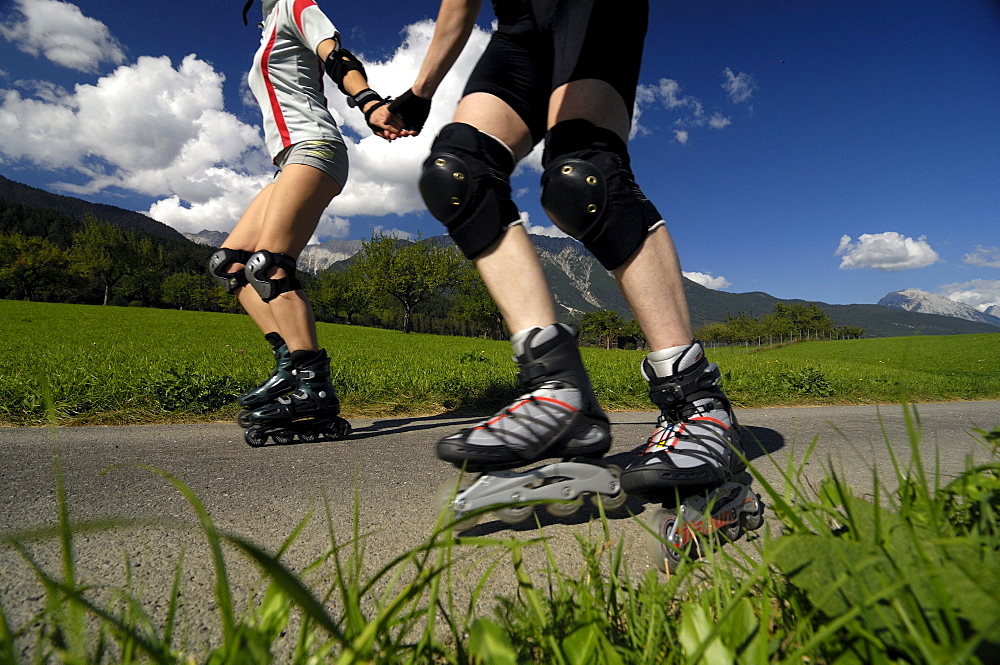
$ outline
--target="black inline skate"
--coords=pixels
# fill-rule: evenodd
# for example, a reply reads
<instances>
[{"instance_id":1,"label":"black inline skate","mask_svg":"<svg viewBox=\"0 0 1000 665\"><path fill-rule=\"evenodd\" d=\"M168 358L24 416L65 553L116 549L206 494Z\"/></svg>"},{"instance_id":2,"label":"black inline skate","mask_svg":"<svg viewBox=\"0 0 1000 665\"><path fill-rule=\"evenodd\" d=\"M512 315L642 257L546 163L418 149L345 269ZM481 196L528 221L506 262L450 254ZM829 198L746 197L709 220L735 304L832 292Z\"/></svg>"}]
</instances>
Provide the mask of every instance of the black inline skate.
<instances>
[{"instance_id":1,"label":"black inline skate","mask_svg":"<svg viewBox=\"0 0 1000 665\"><path fill-rule=\"evenodd\" d=\"M290 392L295 386L291 356L286 344L278 333L268 333L265 337L271 346L275 361L274 371L269 378L240 397L237 401L241 408L236 417L236 422L242 428L249 428L253 423L246 418L252 410L257 407L273 401Z\"/></svg>"},{"instance_id":2,"label":"black inline skate","mask_svg":"<svg viewBox=\"0 0 1000 665\"><path fill-rule=\"evenodd\" d=\"M350 423L339 416L340 405L330 380L330 361L324 349L314 352L295 352L305 354L305 358L292 357L293 367L292 371L295 381L294 390L272 402L251 410L245 415L246 427L244 436L249 446L258 447L265 445L269 437L279 444L290 444L297 438L305 442L314 442L323 439L338 439L348 436L351 431Z\"/></svg>"},{"instance_id":3,"label":"black inline skate","mask_svg":"<svg viewBox=\"0 0 1000 665\"><path fill-rule=\"evenodd\" d=\"M719 387L720 371L706 360L701 342L696 341L671 361L665 362L652 353L642 362L642 372L650 387L650 398L661 410L656 428L641 453L621 474L622 487L629 493L663 505L651 512L645 521L652 533L648 534L647 545L655 564L665 571L673 571L684 556L697 554L698 536L717 535L728 541L736 540L744 531L758 529L763 523L763 502L751 489L737 423L728 399Z\"/></svg>"},{"instance_id":4,"label":"black inline skate","mask_svg":"<svg viewBox=\"0 0 1000 665\"><path fill-rule=\"evenodd\" d=\"M551 500L546 509L555 516L568 517L581 507L584 494L590 494L609 511L623 506L626 498L619 484L620 468L602 463L600 459L610 448L611 441L609 420L597 403L571 328L561 323L542 328L533 328L513 336L514 359L520 367L519 381L525 392L508 406L484 422L438 441L437 456L468 472L482 472L476 479L465 475L460 485L451 480L440 488L439 502L450 509L456 530L470 529L481 516L469 514L496 506L498 518L510 525L525 521L533 514L535 502ZM550 457L564 460L521 472L515 469Z\"/></svg>"}]
</instances>

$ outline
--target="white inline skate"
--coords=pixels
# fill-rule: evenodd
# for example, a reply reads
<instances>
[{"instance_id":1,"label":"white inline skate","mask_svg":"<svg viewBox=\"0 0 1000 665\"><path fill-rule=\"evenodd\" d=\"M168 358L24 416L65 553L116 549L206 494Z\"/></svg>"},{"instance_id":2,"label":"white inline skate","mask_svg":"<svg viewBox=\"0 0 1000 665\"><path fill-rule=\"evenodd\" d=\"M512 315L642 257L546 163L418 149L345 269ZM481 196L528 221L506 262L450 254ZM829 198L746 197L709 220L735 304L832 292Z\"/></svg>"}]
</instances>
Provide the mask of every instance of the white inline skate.
<instances>
[{"instance_id":1,"label":"white inline skate","mask_svg":"<svg viewBox=\"0 0 1000 665\"><path fill-rule=\"evenodd\" d=\"M656 428L643 451L621 474L622 485L626 492L662 506L651 511L644 520L652 533L647 534L647 547L655 564L662 570L673 572L684 556L698 556L703 539L698 536L715 536L726 542L736 540L744 531L758 529L763 523L764 504L750 486L750 478L743 460L739 429L728 399L719 387L720 374L717 366L706 359L700 342L696 341L679 353L650 353L642 363L642 372L650 386L650 398L661 410Z\"/></svg>"},{"instance_id":2,"label":"white inline skate","mask_svg":"<svg viewBox=\"0 0 1000 665\"><path fill-rule=\"evenodd\" d=\"M512 337L515 361L519 364L519 381L525 392L508 406L484 422L438 441L437 456L464 470L461 482L449 481L439 489L440 507L448 509L457 530L467 530L477 523L486 509L494 509L502 521L511 525L530 519L537 505L544 502L549 513L558 517L569 517L581 507L586 494L601 502L606 511L620 508L627 500L619 481L620 469L599 460L610 449L611 439L608 418L597 404L571 329L561 323L520 332ZM552 457L563 461L526 470L515 469Z\"/></svg>"}]
</instances>

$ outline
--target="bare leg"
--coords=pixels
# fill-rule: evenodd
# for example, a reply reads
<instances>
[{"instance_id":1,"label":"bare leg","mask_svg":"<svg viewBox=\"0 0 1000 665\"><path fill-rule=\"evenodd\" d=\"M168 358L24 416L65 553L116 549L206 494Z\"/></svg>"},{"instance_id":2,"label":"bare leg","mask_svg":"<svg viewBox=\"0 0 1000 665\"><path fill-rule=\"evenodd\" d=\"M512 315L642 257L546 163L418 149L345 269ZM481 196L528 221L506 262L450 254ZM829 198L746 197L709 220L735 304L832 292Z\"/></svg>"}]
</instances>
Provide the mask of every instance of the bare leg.
<instances>
[{"instance_id":1,"label":"bare leg","mask_svg":"<svg viewBox=\"0 0 1000 665\"><path fill-rule=\"evenodd\" d=\"M523 227L517 226L508 230L496 244L475 260L476 266L511 331L515 332L534 327L545 327L556 322L555 310L548 284L533 245ZM514 152L515 160L523 158L532 147L528 128L508 105L495 96L484 93L473 93L462 99L456 111L455 121L469 124L501 141Z\"/></svg>"},{"instance_id":2,"label":"bare leg","mask_svg":"<svg viewBox=\"0 0 1000 665\"><path fill-rule=\"evenodd\" d=\"M677 254L668 231L662 226L648 236L637 252L622 266L614 270L614 274L652 350L690 344L693 337ZM626 142L630 125L629 114L620 95L607 82L591 79L569 82L556 90L551 94L548 121L549 126L565 120L581 118L598 126L615 132Z\"/></svg>"},{"instance_id":3,"label":"bare leg","mask_svg":"<svg viewBox=\"0 0 1000 665\"><path fill-rule=\"evenodd\" d=\"M315 230L323 210L340 191L340 184L322 171L306 165L292 164L284 168L276 182L269 185L256 197L225 242L223 246L251 251L267 250L276 253L283 253L297 258ZM238 299L263 333L278 332L286 342L289 351L318 349L313 313L305 294L302 290L284 293L265 304L251 286L245 286L238 291ZM272 277L281 277L285 272L277 268Z\"/></svg>"}]
</instances>

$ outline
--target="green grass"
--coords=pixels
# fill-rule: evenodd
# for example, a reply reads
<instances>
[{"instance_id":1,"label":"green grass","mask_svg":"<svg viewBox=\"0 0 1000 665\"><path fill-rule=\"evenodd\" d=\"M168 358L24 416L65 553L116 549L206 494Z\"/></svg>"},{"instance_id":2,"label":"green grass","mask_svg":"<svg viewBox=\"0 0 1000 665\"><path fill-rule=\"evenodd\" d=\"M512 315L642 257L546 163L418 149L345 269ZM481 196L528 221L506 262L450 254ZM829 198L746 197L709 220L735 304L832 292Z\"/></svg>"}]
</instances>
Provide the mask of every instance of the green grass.
<instances>
[{"instance_id":1,"label":"green grass","mask_svg":"<svg viewBox=\"0 0 1000 665\"><path fill-rule=\"evenodd\" d=\"M29 425L53 421L62 425L227 420L235 413L237 397L270 374L273 362L268 346L246 315L39 303L0 300L0 316L5 334L0 345L0 424ZM904 397L912 402L1000 399L1000 335L968 335L815 342L751 351L740 348L713 349L709 357L722 367L725 388L736 406L755 407L780 405L898 403ZM489 412L508 402L516 390L516 374L507 342L416 334L320 323L319 340L332 356L333 379L346 417L418 415L448 412ZM602 406L609 410L651 410L638 369L642 352L583 349L583 355Z\"/></svg>"},{"instance_id":2,"label":"green grass","mask_svg":"<svg viewBox=\"0 0 1000 665\"><path fill-rule=\"evenodd\" d=\"M703 547L703 559L685 559L669 579L651 570L635 578L629 570L643 565L625 561L602 516L588 534L578 533L580 567L560 570L541 530L533 537L458 537L443 516L425 542L381 568L364 565L364 538L356 507L352 534L330 534L330 547L299 576L280 561L306 523L290 526L287 540L276 552L267 552L240 534L219 532L201 501L178 479L153 468L191 504L212 555L215 581L210 609L185 604L187 574L180 556L169 589L152 589L132 582L128 558L124 585L114 587L78 575L73 540L133 528L190 529L177 521L71 522L68 497L56 470L56 525L0 534L0 547L12 549L35 573L40 611L22 624L14 623L0 596L0 663L156 663L165 665L290 663L471 665L531 663L632 665L834 663L838 665L923 663L992 664L1000 646L1000 428L977 434L980 444L993 452L990 463L968 466L947 484L922 466L919 418L907 409L912 465L894 464L896 486L890 488L877 479L873 498L859 498L831 470L815 492L802 476L810 454L797 466L780 467L784 486L772 485L755 472L757 484L783 529L763 529L752 543ZM227 562L238 551L259 568L262 590L241 603L229 581ZM217 634L192 636L181 629L186 613L210 610L216 614ZM519 590L488 603L480 595L493 575L502 570L513 573ZM61 571L45 570L33 555L47 546L62 554ZM475 582L471 598L457 598L449 582L457 575ZM547 565L530 571L524 553L540 547ZM166 617L157 621L146 612L149 607L166 608ZM313 574L322 567L332 568L333 574L321 579Z\"/></svg>"}]
</instances>

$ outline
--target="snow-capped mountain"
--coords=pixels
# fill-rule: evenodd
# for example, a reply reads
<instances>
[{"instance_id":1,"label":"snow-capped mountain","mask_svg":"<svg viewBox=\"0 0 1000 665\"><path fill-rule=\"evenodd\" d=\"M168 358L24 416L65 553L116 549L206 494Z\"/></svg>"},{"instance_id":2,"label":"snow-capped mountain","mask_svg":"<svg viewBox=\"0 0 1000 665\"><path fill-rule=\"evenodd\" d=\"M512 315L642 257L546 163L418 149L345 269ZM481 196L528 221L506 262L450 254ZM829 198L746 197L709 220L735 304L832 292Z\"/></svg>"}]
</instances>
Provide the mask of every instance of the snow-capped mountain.
<instances>
[{"instance_id":1,"label":"snow-capped mountain","mask_svg":"<svg viewBox=\"0 0 1000 665\"><path fill-rule=\"evenodd\" d=\"M362 248L362 240L332 240L324 243L308 245L299 256L299 269L315 274L325 269L334 263L350 258ZM190 241L214 247L219 247L226 238L228 234L224 232L208 230L204 230L196 234L184 234Z\"/></svg>"},{"instance_id":2,"label":"snow-capped mountain","mask_svg":"<svg viewBox=\"0 0 1000 665\"><path fill-rule=\"evenodd\" d=\"M1000 317L987 313L982 312L969 305L917 289L909 289L889 293L876 303L886 307L921 313L947 316L985 323L1000 327ZM990 309L996 310L998 306L994 306Z\"/></svg>"}]
</instances>

